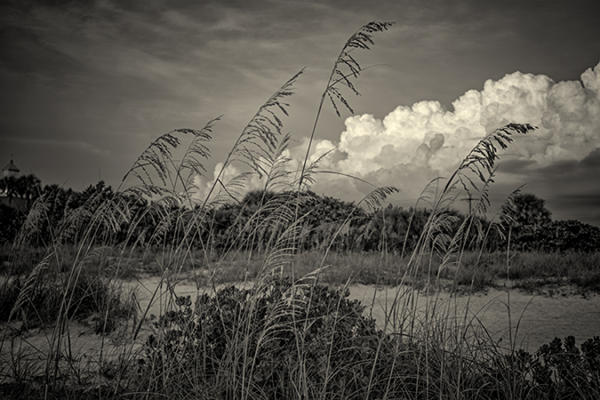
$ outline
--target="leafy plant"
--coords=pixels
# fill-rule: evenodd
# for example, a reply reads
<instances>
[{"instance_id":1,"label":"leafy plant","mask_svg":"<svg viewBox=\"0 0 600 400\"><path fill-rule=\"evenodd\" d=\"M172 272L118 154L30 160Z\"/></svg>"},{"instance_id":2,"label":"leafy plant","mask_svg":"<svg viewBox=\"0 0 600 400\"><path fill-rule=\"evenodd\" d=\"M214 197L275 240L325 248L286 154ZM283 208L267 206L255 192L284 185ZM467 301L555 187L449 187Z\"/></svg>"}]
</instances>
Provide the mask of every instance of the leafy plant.
<instances>
[{"instance_id":1,"label":"leafy plant","mask_svg":"<svg viewBox=\"0 0 600 400\"><path fill-rule=\"evenodd\" d=\"M149 338L145 348L145 357L140 360L139 375L147 380L148 390L169 393L188 390L194 392L193 384L207 389L209 397L232 398L251 397L288 398L294 395L289 383L298 380L298 374L306 374L302 379L307 379L311 398L363 398L369 383L369 377L375 355L381 345L388 351L405 347L376 328L374 320L363 315L365 308L358 300L348 300L349 290L340 291L322 286L304 286L272 278L264 283L260 292L231 286L220 290L213 296L203 295L198 297L193 308L189 297L177 298L178 310L166 313L155 325L156 333ZM378 375L382 377L370 390L375 397L384 393L391 361L387 354L374 364ZM303 370L299 370L299 352L305 354ZM249 370L248 376L238 377L239 372ZM247 357L241 356L242 349L248 352ZM240 383L236 381L244 378L248 381Z\"/></svg>"}]
</instances>

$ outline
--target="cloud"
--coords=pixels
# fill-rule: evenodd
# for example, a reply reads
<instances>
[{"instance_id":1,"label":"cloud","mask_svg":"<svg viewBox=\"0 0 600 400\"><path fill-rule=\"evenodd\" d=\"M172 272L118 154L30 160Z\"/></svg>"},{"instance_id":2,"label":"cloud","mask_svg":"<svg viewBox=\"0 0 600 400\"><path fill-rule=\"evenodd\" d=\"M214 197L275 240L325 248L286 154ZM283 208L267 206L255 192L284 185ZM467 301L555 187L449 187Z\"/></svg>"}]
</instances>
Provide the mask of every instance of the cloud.
<instances>
[{"instance_id":1,"label":"cloud","mask_svg":"<svg viewBox=\"0 0 600 400\"><path fill-rule=\"evenodd\" d=\"M581 74L581 81L567 81L555 82L547 76L513 72L496 81L487 79L481 91L469 90L452 103L452 110L446 110L439 101L421 101L409 106L401 105L380 120L369 114L357 115L346 119L344 128L334 149L346 157L329 166L343 172L365 178L378 185L396 185L407 195L415 196L430 178L449 174L474 145L487 134L508 123L529 123L539 128L529 136L520 139L503 154L508 172L517 173L526 169L548 167L562 162L583 160L592 151L600 146L600 63Z\"/></svg>"},{"instance_id":2,"label":"cloud","mask_svg":"<svg viewBox=\"0 0 600 400\"><path fill-rule=\"evenodd\" d=\"M437 101L421 101L409 106L399 106L380 120L370 114L352 116L345 120L345 129L336 141L320 140L313 143L309 163L328 153L319 165L321 169L336 171L363 179L377 186L392 185L401 189L399 200L411 205L429 180L441 176L448 176L478 141L492 131L509 123L529 123L539 128L526 137L521 137L502 153L499 169L501 187L514 188L524 182L531 182L533 187L552 204L563 204L567 195L549 190L553 182L574 196L578 193L588 194L584 186L591 179L589 171L596 169L600 145L600 63L581 74L581 81L567 81L555 82L547 76L513 72L496 81L487 79L481 91L469 90L452 103L452 110L447 110ZM312 190L355 201L372 190L370 186L334 175L321 175ZM295 172L290 179L295 178L304 158L309 139L305 138L285 154L291 159L287 169ZM265 181L253 178L248 183L247 190L261 188ZM226 170L226 176L232 176L242 171L231 165Z\"/></svg>"},{"instance_id":3,"label":"cloud","mask_svg":"<svg viewBox=\"0 0 600 400\"><path fill-rule=\"evenodd\" d=\"M290 157L290 150L286 148L279 158L283 163L283 168L291 174L288 176L283 176L280 178L270 179L267 185L267 176L254 173L249 173L249 168L238 162L229 164L223 169L224 162L219 162L215 166L211 177L197 175L194 179L192 190L192 198L201 203L205 201L210 194L209 201L231 201L232 197L239 200L247 193L254 190L263 190L266 186L270 190L277 190L283 187L289 187L294 181L298 167L298 162L294 159ZM267 161L263 158L259 158L257 163L263 165ZM224 185L215 184L220 173L219 181Z\"/></svg>"},{"instance_id":4,"label":"cloud","mask_svg":"<svg viewBox=\"0 0 600 400\"><path fill-rule=\"evenodd\" d=\"M222 174L220 179L228 190L234 190L228 193L222 189L222 185L217 185L211 194L210 200L228 198L230 199L232 194L237 200L248 192L255 190L263 190L266 186L270 190L276 191L287 190L297 185L308 144L308 138L304 138L302 142L285 149L280 155L281 167L276 171L285 171L284 175L273 172L271 177L267 185L267 176L254 173L248 174L249 168L244 163L232 162L221 172L223 166L222 162L217 163L211 176L196 176L193 183L193 198L201 202L206 198L220 173ZM337 152L334 144L327 140L321 140L312 147L307 162L307 167L318 165L320 169L330 167L340 160L345 156ZM269 164L265 158L259 157L256 163L264 166ZM243 182L242 186L237 187L236 182ZM327 184L331 184L330 179Z\"/></svg>"},{"instance_id":5,"label":"cloud","mask_svg":"<svg viewBox=\"0 0 600 400\"><path fill-rule=\"evenodd\" d=\"M291 102L292 118L286 121L286 131L295 134L309 133L314 110L336 53L352 31L367 20L384 18L397 21L393 30L378 37L373 51L365 54L364 64L386 64L365 73L358 82L362 96L351 101L354 107L377 115L356 120L353 129L344 129L332 113L324 114L317 134L328 142L315 142L315 147L334 148L322 167L356 174L376 184L396 184L407 198L413 198L428 178L444 174L447 166L457 162L474 140L496 123L490 115L497 113L516 119L502 109L511 99L496 107L482 103L488 89L467 92L450 106L459 93L480 85L486 78L517 70L542 71L559 80L570 79L597 61L600 45L593 1L588 5L550 4L544 8L519 3L519 13L511 7L471 0L458 7L439 0L430 8L417 1L399 2L388 0L369 4L359 1L302 2L183 0L174 4L163 0L143 1L87 0L7 0L0 5L0 83L5 89L0 102L6 116L0 122L0 159L14 152L22 165L39 175L45 183L67 181L80 189L98 178L100 168L104 179L115 186L138 153L156 136L177 127L199 127L217 115L226 115L217 128L212 148L216 160L222 160L247 120L270 94L302 66L308 67ZM597 70L583 75L582 81L559 86L544 76L531 76L530 83L521 75L515 87L532 86L532 106L521 113L526 118L545 106L533 98L545 98L547 108L561 108L559 122L546 118L546 124L573 125L573 134L589 116L574 100L581 101L594 111L589 92L598 92ZM351 200L360 198L370 187L331 175L322 175L312 189ZM566 150L561 144L549 147L541 145L518 148L525 154L544 154L549 160L587 151L586 141ZM410 105L381 119L379 113L396 104ZM302 160L304 149L289 149L293 159ZM49 153L44 140L58 140ZM363 144L351 135L363 131ZM534 160L527 170L542 164L543 160ZM414 102L425 97L439 102ZM489 123L481 125L482 114ZM522 177L516 168L515 179ZM490 87L489 91L506 89Z\"/></svg>"}]
</instances>

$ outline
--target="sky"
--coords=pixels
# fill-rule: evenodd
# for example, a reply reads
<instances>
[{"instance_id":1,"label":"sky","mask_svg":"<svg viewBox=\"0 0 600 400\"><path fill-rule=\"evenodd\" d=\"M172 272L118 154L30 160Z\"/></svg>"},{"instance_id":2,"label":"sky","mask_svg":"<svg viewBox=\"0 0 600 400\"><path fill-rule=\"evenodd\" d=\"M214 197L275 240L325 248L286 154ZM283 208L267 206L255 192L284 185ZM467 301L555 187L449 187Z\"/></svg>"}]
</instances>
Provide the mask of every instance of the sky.
<instances>
[{"instance_id":1,"label":"sky","mask_svg":"<svg viewBox=\"0 0 600 400\"><path fill-rule=\"evenodd\" d=\"M289 155L301 158L310 134L318 102L335 58L348 37L362 25L372 20L395 21L393 28L375 37L375 46L358 59L366 69L356 83L362 96L349 97L355 115L344 114L340 119L327 104L316 133L315 152L332 151L323 164L326 168L357 176L378 185L394 185L400 189L399 202L412 202L431 177L446 176L481 137L508 122L531 123L539 128L532 136L519 139L502 156L497 180L498 196L524 183L525 190L544 198L555 218L572 218L600 225L600 30L598 1L327 1L180 1L52 0L46 1L8 0L0 4L0 164L6 164L12 155L23 172L37 174L45 184L52 183L80 189L101 179L115 186L142 150L156 137L175 128L201 128L210 119L221 115L211 147L214 157L203 183L210 182L213 167L222 159L256 109L284 82L303 67L284 127L293 137ZM349 200L359 200L366 189L355 181L325 175L314 186L315 191Z\"/></svg>"}]
</instances>

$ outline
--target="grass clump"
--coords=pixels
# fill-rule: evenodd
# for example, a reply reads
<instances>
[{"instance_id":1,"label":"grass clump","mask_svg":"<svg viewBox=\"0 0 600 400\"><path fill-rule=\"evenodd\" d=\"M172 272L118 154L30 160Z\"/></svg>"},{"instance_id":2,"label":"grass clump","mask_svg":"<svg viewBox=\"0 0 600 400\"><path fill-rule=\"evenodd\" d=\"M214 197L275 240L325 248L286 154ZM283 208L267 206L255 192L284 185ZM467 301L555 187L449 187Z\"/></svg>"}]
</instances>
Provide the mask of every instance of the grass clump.
<instances>
[{"instance_id":1,"label":"grass clump","mask_svg":"<svg viewBox=\"0 0 600 400\"><path fill-rule=\"evenodd\" d=\"M127 319L133 311L132 305L124 303L121 298L121 292L106 280L93 275L82 274L72 287L65 288L64 282L56 280L39 280L25 291L26 283L21 277L6 278L0 287L0 300L1 304L0 321L18 320L23 322L23 328L53 325L62 314L68 319L83 321L91 318L97 333L108 333L114 330L119 319Z\"/></svg>"},{"instance_id":2,"label":"grass clump","mask_svg":"<svg viewBox=\"0 0 600 400\"><path fill-rule=\"evenodd\" d=\"M464 251L460 264L450 264L439 271L439 289L465 291L483 291L489 288L502 288L509 278L513 286L529 291L541 289L546 285L572 285L584 292L600 292L600 253L579 252L551 253L536 251L520 251L511 253L510 259L511 267L508 272L506 268L506 254L499 251L480 254L474 251ZM319 282L335 285L343 285L349 280L355 284L395 286L402 276L406 275L402 283L421 288L431 277L432 271L428 269L429 259L421 260L420 267L409 271L411 264L410 256L401 257L397 254L385 252L331 251L327 258L327 268L320 272ZM235 283L259 278L264 254L260 252L239 252L211 264L212 271L204 264L189 265L184 271L193 272L203 285L210 285L211 280L218 284ZM294 272L300 276L310 273L322 260L322 253L316 250L306 250L297 253L294 257ZM442 259L435 257L432 262L435 267L432 274L437 274Z\"/></svg>"}]
</instances>

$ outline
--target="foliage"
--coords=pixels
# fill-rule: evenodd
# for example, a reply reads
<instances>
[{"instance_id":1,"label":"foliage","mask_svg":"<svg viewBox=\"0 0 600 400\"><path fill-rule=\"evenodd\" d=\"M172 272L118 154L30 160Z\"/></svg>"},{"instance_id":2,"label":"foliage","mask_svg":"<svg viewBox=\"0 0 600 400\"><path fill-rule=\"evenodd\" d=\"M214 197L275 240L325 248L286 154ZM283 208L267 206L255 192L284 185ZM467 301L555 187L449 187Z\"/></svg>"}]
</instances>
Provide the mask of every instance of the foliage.
<instances>
[{"instance_id":1,"label":"foliage","mask_svg":"<svg viewBox=\"0 0 600 400\"><path fill-rule=\"evenodd\" d=\"M258 289L239 289L232 286L220 290L211 296L205 294L198 297L194 307L189 297L177 298L178 309L163 315L155 325L156 332L146 343L144 357L138 361L138 375L144 390L172 398L183 393L193 393L204 398L291 398L295 394L290 384L302 372L309 388L308 398L397 398L432 399L452 395L457 383L461 389L460 398L500 399L504 398L549 399L594 398L600 391L600 337L589 339L578 348L573 338L556 339L533 354L520 350L508 354L488 350L487 359L475 361L447 352L432 337L429 343L405 342L376 328L375 321L364 315L365 307L355 300L349 300L347 291L328 288L323 286L297 287L290 282L274 279ZM462 372L462 378L452 382L453 369Z\"/></svg>"},{"instance_id":2,"label":"foliage","mask_svg":"<svg viewBox=\"0 0 600 400\"><path fill-rule=\"evenodd\" d=\"M503 205L501 218L506 221L510 222L513 245L517 248L524 249L533 249L540 244L539 239L545 232L551 222L551 212L544 207L545 201L532 194L524 194L518 193L512 197L510 202Z\"/></svg>"},{"instance_id":3,"label":"foliage","mask_svg":"<svg viewBox=\"0 0 600 400\"><path fill-rule=\"evenodd\" d=\"M545 201L532 194L519 194L514 197L513 202L515 207L513 220L515 228L530 228L534 233L551 222L551 212L545 208Z\"/></svg>"},{"instance_id":4,"label":"foliage","mask_svg":"<svg viewBox=\"0 0 600 400\"><path fill-rule=\"evenodd\" d=\"M416 209L389 205L385 208L369 211L354 204L308 191L298 201L299 215L304 215L298 247L307 250L327 247L329 240L337 230L342 229L332 242L332 249L340 251L386 251L397 253L415 248L418 238L430 215L430 210L422 208ZM544 206L544 201L530 194L515 195L515 208L509 210L505 205L502 211L504 215L510 213L513 223L511 245L516 249L527 251L533 250L556 251L581 251L588 252L600 249L600 228L574 220L551 221L549 212ZM119 196L101 181L96 186L90 186L81 193L63 189L55 185L45 187L42 193L46 218L40 218L28 238L29 245L38 246L51 242L54 235L66 243L72 243L77 232L88 223L94 209L107 200ZM219 252L232 246L232 241L239 240L244 243L246 248L258 248L264 243L259 237L249 238L252 231L250 221L267 218L274 209L263 206L269 202L284 202L294 193L290 192L275 192L251 191L238 203L228 202L208 211L204 219L210 223L199 226L198 238ZM123 198L128 201L132 221L136 221L135 228L128 222L110 239L116 243L133 236L138 240L169 240L177 235L175 218L193 219L193 211L175 208L171 214L172 221L167 226L166 236L152 236L147 233L157 231L160 220L164 224L164 212L154 204L132 196ZM0 234L0 242L13 242L26 221L26 217L16 209L0 205L0 220L5 228ZM505 240L495 229L489 231L485 245L488 250L501 249L505 244ZM450 230L455 232L467 216L456 211L447 210L455 219ZM482 230L486 230L491 223L486 218L477 218ZM471 239L467 248L473 248L477 243ZM71 217L76 210L80 211L76 221ZM270 236L275 232L263 231L263 235ZM470 234L473 239L477 232L471 230Z\"/></svg>"},{"instance_id":5,"label":"foliage","mask_svg":"<svg viewBox=\"0 0 600 400\"><path fill-rule=\"evenodd\" d=\"M2 229L0 229L0 243L8 243L12 242L17 235L25 219L24 213L13 207L8 206L0 203L0 226L2 226Z\"/></svg>"},{"instance_id":6,"label":"foliage","mask_svg":"<svg viewBox=\"0 0 600 400\"><path fill-rule=\"evenodd\" d=\"M307 394L309 398L363 398L368 391L377 398L385 393L389 378L395 381L394 374L400 373L400 366L394 371L392 354L399 355L406 346L376 328L374 319L363 316L364 306L357 300L348 300L349 292L336 290L321 286L297 286L288 281L270 280L259 291L239 289L233 286L219 290L214 296L200 295L193 308L189 297L177 299L178 310L167 313L156 324L157 334L150 337L145 348L145 357L140 361L139 374L147 383L149 391L167 394L183 390L192 393L200 387L205 388L204 396L220 398L292 398L294 393L290 383L297 379L298 374L306 374L311 392ZM246 374L247 382L238 386L236 374ZM370 385L371 370L376 374L376 381ZM297 369L303 364L304 371ZM169 370L169 376L162 375Z\"/></svg>"},{"instance_id":7,"label":"foliage","mask_svg":"<svg viewBox=\"0 0 600 400\"><path fill-rule=\"evenodd\" d=\"M600 337L596 336L587 340L581 345L581 349L576 346L574 337L570 336L563 339L556 338L548 344L544 344L533 354L520 350L503 357L496 358L493 362L490 374L500 383L511 383L505 386L497 385L490 392L487 397L496 398L515 398L538 399L595 399L600 393Z\"/></svg>"},{"instance_id":8,"label":"foliage","mask_svg":"<svg viewBox=\"0 0 600 400\"><path fill-rule=\"evenodd\" d=\"M563 220L559 221L554 221L547 225L538 239L540 243L539 247L544 250L549 251L558 250L563 251L570 250L586 252L597 251L600 249L600 228L574 220Z\"/></svg>"},{"instance_id":9,"label":"foliage","mask_svg":"<svg viewBox=\"0 0 600 400\"><path fill-rule=\"evenodd\" d=\"M7 176L0 178L0 193L4 193L9 198L17 198L26 200L30 204L34 199L38 197L41 191L41 183L40 179L30 173L29 175L22 175L17 177L13 176Z\"/></svg>"}]
</instances>

